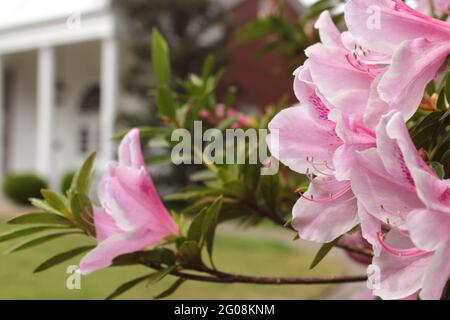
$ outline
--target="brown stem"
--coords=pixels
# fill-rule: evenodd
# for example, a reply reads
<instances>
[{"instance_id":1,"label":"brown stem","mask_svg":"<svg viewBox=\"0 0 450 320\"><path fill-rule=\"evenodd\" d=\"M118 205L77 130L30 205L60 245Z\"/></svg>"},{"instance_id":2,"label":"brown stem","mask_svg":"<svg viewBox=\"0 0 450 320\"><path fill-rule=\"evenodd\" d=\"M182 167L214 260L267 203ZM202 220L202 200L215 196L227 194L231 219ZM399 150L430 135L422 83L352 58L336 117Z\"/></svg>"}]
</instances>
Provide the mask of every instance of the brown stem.
<instances>
[{"instance_id":1,"label":"brown stem","mask_svg":"<svg viewBox=\"0 0 450 320\"><path fill-rule=\"evenodd\" d=\"M273 285L300 285L329 284L337 284L359 282L367 281L367 276L363 275L357 276L323 277L325 278L313 277L258 277L227 273L215 270L204 268L205 269L193 270L194 271L204 272L210 275L195 274L178 270L174 270L170 274L183 279L203 282L226 283L243 283L250 284ZM148 266L156 270L164 269L160 264L150 263Z\"/></svg>"}]
</instances>

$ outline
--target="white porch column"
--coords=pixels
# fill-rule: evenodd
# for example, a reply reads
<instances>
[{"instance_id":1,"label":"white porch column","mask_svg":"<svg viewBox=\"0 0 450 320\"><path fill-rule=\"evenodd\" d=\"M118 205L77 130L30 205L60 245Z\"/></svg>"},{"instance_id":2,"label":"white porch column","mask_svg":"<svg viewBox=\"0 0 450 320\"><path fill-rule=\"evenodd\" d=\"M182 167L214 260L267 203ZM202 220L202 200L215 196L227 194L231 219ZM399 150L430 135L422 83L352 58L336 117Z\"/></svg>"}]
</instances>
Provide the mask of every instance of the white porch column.
<instances>
[{"instance_id":1,"label":"white porch column","mask_svg":"<svg viewBox=\"0 0 450 320\"><path fill-rule=\"evenodd\" d=\"M114 158L115 151L113 142L111 140L115 132L114 131L117 109L118 85L118 46L116 37L112 37L102 40L101 48L101 82L100 125L100 129L99 133L100 137L100 151L99 158L101 165L103 165Z\"/></svg>"},{"instance_id":2,"label":"white porch column","mask_svg":"<svg viewBox=\"0 0 450 320\"><path fill-rule=\"evenodd\" d=\"M54 49L50 47L46 47L38 49L37 68L37 132L36 155L36 168L38 173L47 178L51 177L52 165L52 136L54 116L55 65L54 58Z\"/></svg>"},{"instance_id":3,"label":"white porch column","mask_svg":"<svg viewBox=\"0 0 450 320\"><path fill-rule=\"evenodd\" d=\"M0 181L2 181L5 173L4 170L4 160L5 152L4 147L5 149L4 140L5 133L4 120L5 97L5 75L3 58L0 54Z\"/></svg>"}]
</instances>

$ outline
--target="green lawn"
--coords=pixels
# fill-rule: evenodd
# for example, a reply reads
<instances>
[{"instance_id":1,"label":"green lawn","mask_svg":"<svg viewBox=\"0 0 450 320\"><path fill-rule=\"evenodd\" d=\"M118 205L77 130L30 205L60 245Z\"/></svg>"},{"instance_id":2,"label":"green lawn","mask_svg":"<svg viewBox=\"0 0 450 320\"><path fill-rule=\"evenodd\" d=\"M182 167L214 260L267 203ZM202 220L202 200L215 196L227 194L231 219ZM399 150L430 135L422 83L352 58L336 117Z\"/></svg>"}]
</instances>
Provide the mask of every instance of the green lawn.
<instances>
[{"instance_id":1,"label":"green lawn","mask_svg":"<svg viewBox=\"0 0 450 320\"><path fill-rule=\"evenodd\" d=\"M102 299L124 282L150 272L143 267L117 267L99 271L91 275L82 278L81 285L81 290L66 290L66 269L68 265L77 264L79 257L71 261L39 274L32 274L32 270L43 261L57 253L89 243L88 239L78 236L69 236L40 246L9 255L0 255L0 299ZM237 230L236 235L228 233L217 237L215 252L215 261L217 266L224 271L237 272L244 274L275 276L291 276L338 275L343 273L343 268L328 258L312 272L307 269L313 257L296 249L295 244L291 245L271 240L264 240L252 238L245 236L245 230ZM231 284L216 284L193 282L186 282L177 292L169 298L174 299L313 299L318 298L328 290L330 286L268 286ZM119 298L125 299L150 299L165 289L174 281L173 277L168 277L156 285L147 286L144 282ZM4 251L15 242L0 243L0 252ZM9 229L4 222L0 220L0 233Z\"/></svg>"}]
</instances>

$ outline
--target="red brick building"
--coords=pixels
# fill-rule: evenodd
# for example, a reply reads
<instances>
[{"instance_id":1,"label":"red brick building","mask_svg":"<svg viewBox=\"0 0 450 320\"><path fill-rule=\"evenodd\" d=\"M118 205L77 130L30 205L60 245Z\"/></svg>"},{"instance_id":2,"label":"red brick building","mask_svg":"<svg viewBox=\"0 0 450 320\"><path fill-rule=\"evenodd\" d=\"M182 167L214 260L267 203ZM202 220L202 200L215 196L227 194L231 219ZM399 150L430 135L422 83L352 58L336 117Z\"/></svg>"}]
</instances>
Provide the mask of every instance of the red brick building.
<instances>
[{"instance_id":1,"label":"red brick building","mask_svg":"<svg viewBox=\"0 0 450 320\"><path fill-rule=\"evenodd\" d=\"M245 105L258 107L260 108L276 102L284 95L289 95L292 101L294 101L292 90L293 79L286 69L281 56L273 53L266 55L262 58L258 58L254 55L267 39L263 39L243 44L239 44L236 38L235 32L231 32L228 40L228 48L230 48L229 62L227 66L223 80L225 86L233 85L237 87L238 91L238 103ZM234 28L238 28L255 19L265 14L270 14L271 5L276 1L272 0L227 0L235 3L230 8L232 13ZM298 0L287 1L284 14L287 19L295 21L302 12L302 8Z\"/></svg>"}]
</instances>

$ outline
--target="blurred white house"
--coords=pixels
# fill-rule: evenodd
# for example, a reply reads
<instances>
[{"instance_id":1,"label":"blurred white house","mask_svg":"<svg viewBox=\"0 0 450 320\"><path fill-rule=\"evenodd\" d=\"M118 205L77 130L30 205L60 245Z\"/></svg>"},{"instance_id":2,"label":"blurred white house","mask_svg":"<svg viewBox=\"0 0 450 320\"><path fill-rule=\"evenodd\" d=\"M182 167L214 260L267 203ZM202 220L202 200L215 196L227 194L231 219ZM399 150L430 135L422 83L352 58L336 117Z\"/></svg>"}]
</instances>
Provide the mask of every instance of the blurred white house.
<instances>
[{"instance_id":1,"label":"blurred white house","mask_svg":"<svg viewBox=\"0 0 450 320\"><path fill-rule=\"evenodd\" d=\"M63 173L78 167L89 152L96 149L98 153L98 166L102 166L115 155L115 148L111 139L115 131L114 125L119 106L126 106L127 110L140 107L138 99L126 95L120 87L120 74L126 67L129 56L121 38L121 20L112 8L111 0L2 0L0 4L0 180L6 173L31 171L38 173L55 185ZM274 0L259 0L261 13L271 9ZM230 9L247 0L217 0Z\"/></svg>"},{"instance_id":2,"label":"blurred white house","mask_svg":"<svg viewBox=\"0 0 450 320\"><path fill-rule=\"evenodd\" d=\"M78 167L86 155L94 149L98 149L99 165L103 164L114 156L114 148L111 139L114 133L114 125L118 105L132 105L137 103L129 100L125 104L119 99L128 99L120 94L119 81L123 57L118 34L118 19L110 6L110 1L104 0L9 0L0 2L0 130L1 134L0 163L1 176L8 172L30 171L35 172L49 179L54 183L63 172Z\"/></svg>"}]
</instances>

